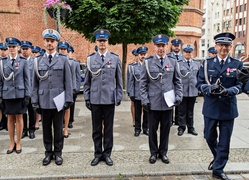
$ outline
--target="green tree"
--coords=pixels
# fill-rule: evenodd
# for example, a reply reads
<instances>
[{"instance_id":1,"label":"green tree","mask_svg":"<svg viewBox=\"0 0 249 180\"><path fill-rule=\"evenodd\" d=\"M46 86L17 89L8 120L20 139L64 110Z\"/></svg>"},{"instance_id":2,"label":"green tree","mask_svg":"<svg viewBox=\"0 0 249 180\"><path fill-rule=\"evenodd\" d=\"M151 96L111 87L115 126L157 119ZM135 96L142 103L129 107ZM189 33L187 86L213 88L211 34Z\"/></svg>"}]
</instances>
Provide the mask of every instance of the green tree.
<instances>
[{"instance_id":1,"label":"green tree","mask_svg":"<svg viewBox=\"0 0 249 180\"><path fill-rule=\"evenodd\" d=\"M190 0L65 0L72 8L72 13L65 19L64 23L66 27L76 31L84 35L84 37L92 42L95 40L93 34L95 30L100 28L107 29L112 33L109 39L109 43L113 45L118 44L122 44L123 52L122 59L123 84L125 88L125 71L127 59L127 44L143 44L151 41L152 37L157 34L166 34L169 36L173 36L173 32L169 30L175 26L183 9L183 5L188 3Z\"/></svg>"}]
</instances>

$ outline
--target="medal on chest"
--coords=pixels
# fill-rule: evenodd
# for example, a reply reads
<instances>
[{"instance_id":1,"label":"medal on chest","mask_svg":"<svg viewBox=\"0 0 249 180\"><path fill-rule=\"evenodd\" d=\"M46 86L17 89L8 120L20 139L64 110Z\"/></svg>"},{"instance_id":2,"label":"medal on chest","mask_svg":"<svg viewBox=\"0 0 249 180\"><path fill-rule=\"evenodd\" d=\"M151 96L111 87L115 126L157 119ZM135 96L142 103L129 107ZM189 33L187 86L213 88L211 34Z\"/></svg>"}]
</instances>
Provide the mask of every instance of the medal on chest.
<instances>
[{"instance_id":1,"label":"medal on chest","mask_svg":"<svg viewBox=\"0 0 249 180\"><path fill-rule=\"evenodd\" d=\"M168 64L165 66L167 72L168 70L169 72L169 65Z\"/></svg>"},{"instance_id":2,"label":"medal on chest","mask_svg":"<svg viewBox=\"0 0 249 180\"><path fill-rule=\"evenodd\" d=\"M230 74L230 68L227 68L226 73L227 76L231 75Z\"/></svg>"},{"instance_id":3,"label":"medal on chest","mask_svg":"<svg viewBox=\"0 0 249 180\"><path fill-rule=\"evenodd\" d=\"M110 68L111 64L111 62L109 60L107 63L107 68Z\"/></svg>"}]
</instances>

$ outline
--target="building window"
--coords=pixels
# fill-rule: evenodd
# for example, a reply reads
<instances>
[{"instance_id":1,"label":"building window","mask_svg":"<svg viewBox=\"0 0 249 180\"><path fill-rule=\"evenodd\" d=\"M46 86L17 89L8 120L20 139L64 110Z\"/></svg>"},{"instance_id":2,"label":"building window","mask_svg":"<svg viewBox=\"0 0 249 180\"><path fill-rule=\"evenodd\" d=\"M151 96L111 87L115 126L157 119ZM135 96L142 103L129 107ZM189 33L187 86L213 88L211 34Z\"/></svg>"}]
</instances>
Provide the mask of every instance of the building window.
<instances>
[{"instance_id":1,"label":"building window","mask_svg":"<svg viewBox=\"0 0 249 180\"><path fill-rule=\"evenodd\" d=\"M247 7L246 9L247 5L248 4L244 4L244 11L246 11Z\"/></svg>"},{"instance_id":2,"label":"building window","mask_svg":"<svg viewBox=\"0 0 249 180\"><path fill-rule=\"evenodd\" d=\"M244 17L244 25L246 25L246 17Z\"/></svg>"},{"instance_id":3,"label":"building window","mask_svg":"<svg viewBox=\"0 0 249 180\"><path fill-rule=\"evenodd\" d=\"M236 22L235 24L237 27L238 23L238 19L236 19Z\"/></svg>"},{"instance_id":4,"label":"building window","mask_svg":"<svg viewBox=\"0 0 249 180\"><path fill-rule=\"evenodd\" d=\"M236 6L236 13L238 13L238 6Z\"/></svg>"},{"instance_id":5,"label":"building window","mask_svg":"<svg viewBox=\"0 0 249 180\"><path fill-rule=\"evenodd\" d=\"M231 8L231 15L233 12L233 8Z\"/></svg>"},{"instance_id":6,"label":"building window","mask_svg":"<svg viewBox=\"0 0 249 180\"><path fill-rule=\"evenodd\" d=\"M201 42L203 48L205 45L205 40L203 40Z\"/></svg>"},{"instance_id":7,"label":"building window","mask_svg":"<svg viewBox=\"0 0 249 180\"><path fill-rule=\"evenodd\" d=\"M202 57L205 57L205 52L206 51L202 50Z\"/></svg>"},{"instance_id":8,"label":"building window","mask_svg":"<svg viewBox=\"0 0 249 180\"><path fill-rule=\"evenodd\" d=\"M242 12L243 10L243 8L241 4L240 7L239 11L240 10L239 12Z\"/></svg>"},{"instance_id":9,"label":"building window","mask_svg":"<svg viewBox=\"0 0 249 180\"><path fill-rule=\"evenodd\" d=\"M242 25L242 18L240 18L239 21L239 25Z\"/></svg>"},{"instance_id":10,"label":"building window","mask_svg":"<svg viewBox=\"0 0 249 180\"><path fill-rule=\"evenodd\" d=\"M209 48L210 44L209 46L210 42L209 44L210 41L208 39L207 48Z\"/></svg>"}]
</instances>

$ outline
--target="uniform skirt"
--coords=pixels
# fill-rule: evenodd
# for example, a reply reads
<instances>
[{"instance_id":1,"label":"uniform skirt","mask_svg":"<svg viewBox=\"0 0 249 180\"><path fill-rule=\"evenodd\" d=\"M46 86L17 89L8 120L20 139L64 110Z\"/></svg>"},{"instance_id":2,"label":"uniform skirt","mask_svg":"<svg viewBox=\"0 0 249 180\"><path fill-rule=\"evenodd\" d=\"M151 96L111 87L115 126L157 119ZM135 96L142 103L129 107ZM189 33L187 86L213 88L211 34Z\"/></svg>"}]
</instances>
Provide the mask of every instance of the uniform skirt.
<instances>
[{"instance_id":1,"label":"uniform skirt","mask_svg":"<svg viewBox=\"0 0 249 180\"><path fill-rule=\"evenodd\" d=\"M24 114L27 110L27 108L24 103L24 98L19 98L17 99L4 99L5 113L6 114L12 115L17 114Z\"/></svg>"}]
</instances>

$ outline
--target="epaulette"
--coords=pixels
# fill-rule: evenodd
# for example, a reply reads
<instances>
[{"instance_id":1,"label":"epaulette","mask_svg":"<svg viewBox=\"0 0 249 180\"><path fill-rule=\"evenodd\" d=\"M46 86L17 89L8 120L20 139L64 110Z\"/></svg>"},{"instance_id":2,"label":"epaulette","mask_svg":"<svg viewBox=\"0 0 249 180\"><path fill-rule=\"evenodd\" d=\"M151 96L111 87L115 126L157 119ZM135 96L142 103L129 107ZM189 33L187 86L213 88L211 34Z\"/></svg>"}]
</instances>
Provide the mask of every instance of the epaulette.
<instances>
[{"instance_id":1,"label":"epaulette","mask_svg":"<svg viewBox=\"0 0 249 180\"><path fill-rule=\"evenodd\" d=\"M97 52L95 52L89 55L88 56L88 57L93 55Z\"/></svg>"},{"instance_id":2,"label":"epaulette","mask_svg":"<svg viewBox=\"0 0 249 180\"><path fill-rule=\"evenodd\" d=\"M44 56L40 54L35 57L36 58L38 58Z\"/></svg>"},{"instance_id":3,"label":"epaulette","mask_svg":"<svg viewBox=\"0 0 249 180\"><path fill-rule=\"evenodd\" d=\"M75 62L80 63L80 60L73 59Z\"/></svg>"},{"instance_id":4,"label":"epaulette","mask_svg":"<svg viewBox=\"0 0 249 180\"><path fill-rule=\"evenodd\" d=\"M67 55L60 53L58 54L62 56L67 56Z\"/></svg>"},{"instance_id":5,"label":"epaulette","mask_svg":"<svg viewBox=\"0 0 249 180\"><path fill-rule=\"evenodd\" d=\"M119 55L112 52L109 52L114 55L119 56Z\"/></svg>"},{"instance_id":6,"label":"epaulette","mask_svg":"<svg viewBox=\"0 0 249 180\"><path fill-rule=\"evenodd\" d=\"M22 59L23 59L27 60L28 59L22 56L18 56Z\"/></svg>"},{"instance_id":7,"label":"epaulette","mask_svg":"<svg viewBox=\"0 0 249 180\"><path fill-rule=\"evenodd\" d=\"M136 62L131 62L133 63L129 63L128 66L136 64Z\"/></svg>"},{"instance_id":8,"label":"epaulette","mask_svg":"<svg viewBox=\"0 0 249 180\"><path fill-rule=\"evenodd\" d=\"M143 59L149 59L153 58L153 56L149 56L145 58Z\"/></svg>"},{"instance_id":9,"label":"epaulette","mask_svg":"<svg viewBox=\"0 0 249 180\"><path fill-rule=\"evenodd\" d=\"M214 58L213 57L210 57L206 58L206 60L210 60Z\"/></svg>"},{"instance_id":10,"label":"epaulette","mask_svg":"<svg viewBox=\"0 0 249 180\"><path fill-rule=\"evenodd\" d=\"M6 57L0 57L0 59L5 60L8 58Z\"/></svg>"},{"instance_id":11,"label":"epaulette","mask_svg":"<svg viewBox=\"0 0 249 180\"><path fill-rule=\"evenodd\" d=\"M243 61L241 59L229 57L232 59L238 61Z\"/></svg>"}]
</instances>

